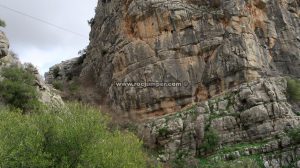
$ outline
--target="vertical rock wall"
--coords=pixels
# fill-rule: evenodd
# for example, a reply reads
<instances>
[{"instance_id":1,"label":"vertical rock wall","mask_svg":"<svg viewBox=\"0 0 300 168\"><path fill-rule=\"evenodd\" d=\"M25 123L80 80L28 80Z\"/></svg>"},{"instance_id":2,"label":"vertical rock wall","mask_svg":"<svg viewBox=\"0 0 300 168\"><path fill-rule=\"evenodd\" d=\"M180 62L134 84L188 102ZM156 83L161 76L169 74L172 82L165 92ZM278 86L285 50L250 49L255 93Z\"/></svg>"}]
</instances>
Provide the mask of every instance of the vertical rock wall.
<instances>
[{"instance_id":1,"label":"vertical rock wall","mask_svg":"<svg viewBox=\"0 0 300 168\"><path fill-rule=\"evenodd\" d=\"M95 18L91 21L92 29L90 36L90 43L80 76L91 93L82 97L95 97L94 102L106 104L115 109L121 111L124 116L136 119L147 119L175 112L189 104L206 100L244 82L257 80L262 77L285 75L300 76L300 36L299 1L295 0L216 0L212 1L198 0L129 0L123 1L111 0L109 1L99 1ZM116 82L145 82L179 82L186 83L185 87L116 87Z\"/></svg>"}]
</instances>

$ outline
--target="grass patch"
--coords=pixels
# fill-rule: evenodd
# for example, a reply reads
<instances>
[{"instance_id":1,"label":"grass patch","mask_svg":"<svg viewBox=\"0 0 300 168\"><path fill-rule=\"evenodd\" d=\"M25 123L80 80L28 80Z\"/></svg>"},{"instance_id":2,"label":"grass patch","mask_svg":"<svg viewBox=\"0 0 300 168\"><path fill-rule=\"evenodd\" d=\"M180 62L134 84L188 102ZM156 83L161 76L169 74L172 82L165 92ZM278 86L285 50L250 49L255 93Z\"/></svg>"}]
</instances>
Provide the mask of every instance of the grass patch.
<instances>
[{"instance_id":1,"label":"grass patch","mask_svg":"<svg viewBox=\"0 0 300 168\"><path fill-rule=\"evenodd\" d=\"M221 159L223 155L231 153L237 151L242 151L247 148L264 146L265 142L260 142L256 143L243 143L237 144L230 146L229 145L222 148L216 152L216 153L205 158L200 158L199 161L200 166L206 168L226 168L233 167L233 168L237 167L262 168L264 167L263 162L263 161L260 155L242 156L239 158L232 158L232 160L228 160L226 161Z\"/></svg>"},{"instance_id":2,"label":"grass patch","mask_svg":"<svg viewBox=\"0 0 300 168\"><path fill-rule=\"evenodd\" d=\"M218 149L218 153L226 154L229 153L237 151L241 151L247 148L260 147L264 145L265 144L267 143L264 142L261 142L257 143L241 143L233 145L229 145L222 147L219 151Z\"/></svg>"},{"instance_id":3,"label":"grass patch","mask_svg":"<svg viewBox=\"0 0 300 168\"><path fill-rule=\"evenodd\" d=\"M258 167L260 168L264 168L265 167L264 164L263 160L260 155L253 155L249 157L256 161Z\"/></svg>"},{"instance_id":4,"label":"grass patch","mask_svg":"<svg viewBox=\"0 0 300 168\"><path fill-rule=\"evenodd\" d=\"M245 158L236 159L238 160L228 161L214 160L200 159L199 163L201 168L260 168L260 167L256 160L252 158L248 157L243 157Z\"/></svg>"}]
</instances>

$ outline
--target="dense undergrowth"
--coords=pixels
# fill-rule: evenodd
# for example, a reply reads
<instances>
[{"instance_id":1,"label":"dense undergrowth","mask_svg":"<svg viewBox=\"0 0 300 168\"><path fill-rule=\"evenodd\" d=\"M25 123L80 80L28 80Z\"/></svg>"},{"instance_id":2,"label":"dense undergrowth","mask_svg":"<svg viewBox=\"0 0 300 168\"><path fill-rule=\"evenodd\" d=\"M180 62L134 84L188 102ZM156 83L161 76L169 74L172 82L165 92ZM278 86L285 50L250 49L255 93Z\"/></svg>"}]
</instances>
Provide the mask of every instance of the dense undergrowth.
<instances>
[{"instance_id":1,"label":"dense undergrowth","mask_svg":"<svg viewBox=\"0 0 300 168\"><path fill-rule=\"evenodd\" d=\"M1 108L0 113L0 167L98 167L113 168L120 167L124 168L141 167L146 167L146 156L142 150L142 142L134 135L128 132L110 131L107 126L109 120L96 109L92 107L78 103L70 103L59 111L51 109L45 109L44 113L26 115L21 114L19 110L11 110L8 108Z\"/></svg>"}]
</instances>

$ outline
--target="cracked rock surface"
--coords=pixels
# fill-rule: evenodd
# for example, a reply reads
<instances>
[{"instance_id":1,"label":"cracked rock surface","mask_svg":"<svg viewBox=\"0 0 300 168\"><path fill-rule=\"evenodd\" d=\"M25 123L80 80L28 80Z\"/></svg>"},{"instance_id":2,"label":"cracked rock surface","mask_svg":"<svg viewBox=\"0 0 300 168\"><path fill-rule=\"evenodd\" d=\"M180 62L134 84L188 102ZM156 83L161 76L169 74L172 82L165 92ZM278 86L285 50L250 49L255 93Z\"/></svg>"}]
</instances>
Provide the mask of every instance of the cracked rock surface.
<instances>
[{"instance_id":1,"label":"cracked rock surface","mask_svg":"<svg viewBox=\"0 0 300 168\"><path fill-rule=\"evenodd\" d=\"M115 0L98 2L95 18L91 20L90 44L87 49L87 55L82 65L82 70L76 74L83 82L87 91L82 95L83 99L87 99L97 104L105 104L117 111L122 111L121 115L128 118L143 120L171 113L189 104L206 100L244 82L254 81L264 77L284 75L291 75L299 77L300 71L300 23L299 0L216 0L212 1L200 0L127 0L123 1ZM128 87L115 87L116 82L181 82L188 83L188 87L150 87L146 88Z\"/></svg>"},{"instance_id":2,"label":"cracked rock surface","mask_svg":"<svg viewBox=\"0 0 300 168\"><path fill-rule=\"evenodd\" d=\"M259 81L243 84L221 95L217 96L212 99L194 105L180 112L152 120L140 126L140 136L144 138L144 142L151 148L156 149L161 149L160 152L165 160L176 159L178 153L185 153L190 156L195 156L199 155L204 136L208 127L216 130L220 138L220 146L232 144L258 142L256 141L267 140L274 144L273 139L278 140L277 137L284 133L285 130L293 128L299 125L300 121L300 117L293 112L290 105L287 101L285 94L286 86L286 81L282 78L270 78L266 79L260 79ZM257 149L257 151L250 151L249 155L269 153L289 147L293 145L285 135L280 141L281 145L274 148L267 145L268 149ZM270 159L272 155L266 158L266 160ZM223 155L224 159L229 156ZM293 161L299 158L295 157Z\"/></svg>"}]
</instances>

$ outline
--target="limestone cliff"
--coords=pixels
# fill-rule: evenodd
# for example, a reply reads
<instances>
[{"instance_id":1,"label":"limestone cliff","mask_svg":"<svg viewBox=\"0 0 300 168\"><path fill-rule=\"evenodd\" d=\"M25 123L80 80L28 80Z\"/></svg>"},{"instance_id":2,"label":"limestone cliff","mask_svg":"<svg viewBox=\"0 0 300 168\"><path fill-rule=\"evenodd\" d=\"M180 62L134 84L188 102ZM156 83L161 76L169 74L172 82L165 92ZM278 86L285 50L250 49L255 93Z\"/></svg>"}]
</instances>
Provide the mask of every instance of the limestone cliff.
<instances>
[{"instance_id":1,"label":"limestone cliff","mask_svg":"<svg viewBox=\"0 0 300 168\"><path fill-rule=\"evenodd\" d=\"M211 128L217 131L220 138L220 145L224 147L240 144L250 144L243 148L237 149L227 153L221 153L218 159L230 160L246 156L261 155L266 167L282 167L287 166L299 159L300 149L299 145L294 143L286 136L285 131L294 128L300 124L300 117L294 113L285 95L286 91L286 81L282 78L269 78L243 84L230 90L207 101L197 103L193 106L175 114L166 116L152 120L140 127L140 133L146 143L153 149L160 149L160 159L164 161L180 157L179 154L183 154L187 156L195 156L204 155L201 146L204 141L204 137L208 129ZM258 142L261 144L255 146L250 145Z\"/></svg>"},{"instance_id":2,"label":"limestone cliff","mask_svg":"<svg viewBox=\"0 0 300 168\"><path fill-rule=\"evenodd\" d=\"M242 83L257 80L263 77L285 75L300 76L300 36L299 1L293 0L227 0L223 1L217 0L212 1L198 0L129 0L123 1L111 0L109 1L99 1L96 10L96 16L91 22L92 30L90 34L90 41L81 71L74 75L80 77L85 90L82 97L98 104L106 104L128 117L135 119L147 119L175 112L192 103L204 101ZM131 87L117 87L116 82L182 82L187 87L149 87L145 88Z\"/></svg>"},{"instance_id":3,"label":"limestone cliff","mask_svg":"<svg viewBox=\"0 0 300 168\"><path fill-rule=\"evenodd\" d=\"M299 145L288 138L285 131L300 125L300 120L287 98L286 89L287 85L286 77L300 78L300 0L123 0L100 0L96 9L96 15L91 21L90 43L83 57L68 61L51 68L46 77L51 84L54 80L72 82L74 77L80 85L80 98L84 101L107 106L120 117L143 121L139 129L141 136L149 147L160 151L159 159L165 161L183 156L195 156L204 155L201 146L208 128L212 128L217 131L220 137L220 149L225 146L243 143L265 142L259 146L249 147L217 156L217 159L228 160L246 156L260 156L265 167L281 167L289 165L295 165L299 160L300 150ZM130 83L143 82L153 82L182 83L182 87L118 87L116 83ZM55 75L55 67L59 67L59 75ZM65 74L72 74L71 80L67 78Z\"/></svg>"}]
</instances>

